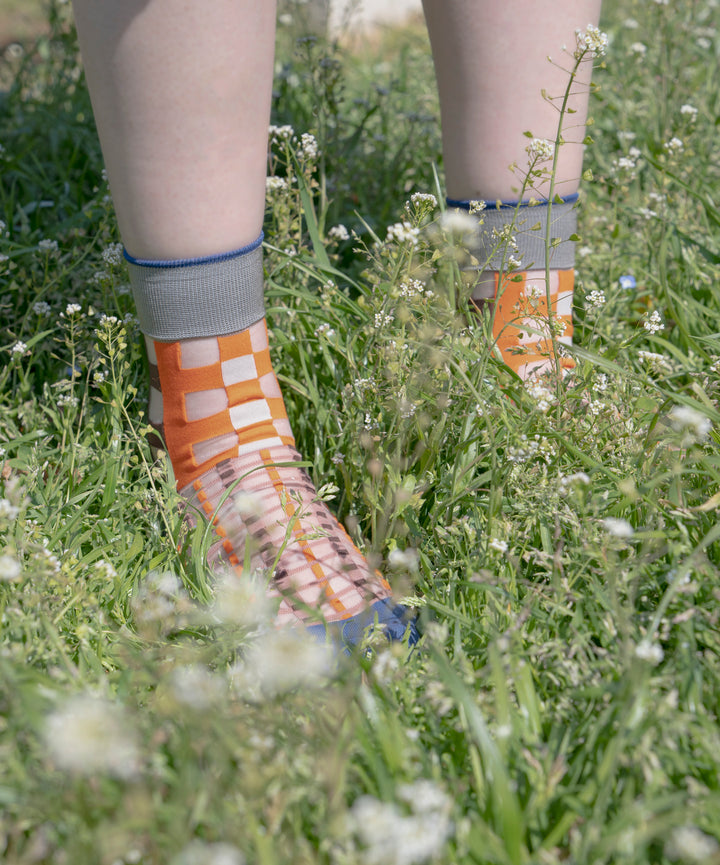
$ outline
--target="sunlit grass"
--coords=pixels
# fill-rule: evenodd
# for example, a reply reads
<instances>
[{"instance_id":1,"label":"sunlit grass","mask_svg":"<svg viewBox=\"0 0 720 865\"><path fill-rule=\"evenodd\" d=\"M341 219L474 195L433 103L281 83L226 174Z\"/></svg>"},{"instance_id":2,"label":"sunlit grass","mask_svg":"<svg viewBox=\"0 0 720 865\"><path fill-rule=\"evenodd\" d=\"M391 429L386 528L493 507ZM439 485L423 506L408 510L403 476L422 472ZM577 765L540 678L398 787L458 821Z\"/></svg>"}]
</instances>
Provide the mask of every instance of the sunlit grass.
<instances>
[{"instance_id":1,"label":"sunlit grass","mask_svg":"<svg viewBox=\"0 0 720 865\"><path fill-rule=\"evenodd\" d=\"M333 662L257 632L239 612L252 602L203 568L203 533L185 534L166 466L153 463L145 438L146 371L87 97L65 6L55 9L54 34L30 61L5 57L14 84L0 106L0 310L4 359L0 373L0 851L7 863L367 863L655 863L720 861L719 568L720 200L717 157L718 43L714 4L615 3L607 5L608 56L596 73L580 228L574 376L544 392L524 387L487 352L483 322L469 313L451 238L439 231L442 168L430 56L417 32L396 31L380 54L346 56L316 41L280 42L273 122L294 132L272 138L271 188L265 230L269 320L274 358L296 435L319 487L337 487L332 506L419 615L424 635L416 651L376 644L372 655ZM320 154L302 158L301 133L315 135Z\"/></svg>"}]
</instances>

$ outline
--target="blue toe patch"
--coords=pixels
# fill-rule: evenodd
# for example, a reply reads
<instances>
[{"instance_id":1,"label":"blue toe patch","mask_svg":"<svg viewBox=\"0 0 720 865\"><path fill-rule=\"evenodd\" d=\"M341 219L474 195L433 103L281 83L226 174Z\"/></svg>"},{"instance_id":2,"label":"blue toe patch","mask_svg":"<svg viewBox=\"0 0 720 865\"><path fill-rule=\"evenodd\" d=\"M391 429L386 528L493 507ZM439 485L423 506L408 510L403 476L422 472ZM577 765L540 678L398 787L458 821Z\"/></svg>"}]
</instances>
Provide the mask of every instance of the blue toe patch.
<instances>
[{"instance_id":1,"label":"blue toe patch","mask_svg":"<svg viewBox=\"0 0 720 865\"><path fill-rule=\"evenodd\" d=\"M347 647L356 646L362 642L367 627L380 627L389 641L402 641L408 634L408 645L415 645L419 639L419 633L408 609L395 603L390 598L377 601L361 613L345 620L323 624L317 624L307 627L307 631L324 643L328 638Z\"/></svg>"}]
</instances>

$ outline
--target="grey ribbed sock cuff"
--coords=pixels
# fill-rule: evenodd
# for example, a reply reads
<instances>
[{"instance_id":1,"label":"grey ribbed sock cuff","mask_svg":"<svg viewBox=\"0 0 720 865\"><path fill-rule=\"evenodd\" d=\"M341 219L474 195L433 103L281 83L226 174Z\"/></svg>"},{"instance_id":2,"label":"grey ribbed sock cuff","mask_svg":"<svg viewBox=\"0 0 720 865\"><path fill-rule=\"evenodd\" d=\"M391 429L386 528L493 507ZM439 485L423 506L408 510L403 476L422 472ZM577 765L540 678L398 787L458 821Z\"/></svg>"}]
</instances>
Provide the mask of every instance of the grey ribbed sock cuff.
<instances>
[{"instance_id":1,"label":"grey ribbed sock cuff","mask_svg":"<svg viewBox=\"0 0 720 865\"><path fill-rule=\"evenodd\" d=\"M222 255L175 261L136 260L125 251L141 332L154 339L170 342L188 338L225 335L244 330L264 317L262 234L255 243Z\"/></svg>"},{"instance_id":2,"label":"grey ribbed sock cuff","mask_svg":"<svg viewBox=\"0 0 720 865\"><path fill-rule=\"evenodd\" d=\"M520 261L520 270L546 269L546 238L549 232L551 242L549 266L554 269L572 269L575 262L575 242L570 240L577 230L576 200L559 203L553 203L549 214L547 201L532 206L523 204L519 207L511 203L498 207L493 203L477 215L483 224L478 224L476 235L468 243L469 250L477 260L479 270L496 270L507 269L509 256ZM502 239L502 233L511 225L509 233L517 245L517 250L509 243Z\"/></svg>"}]
</instances>

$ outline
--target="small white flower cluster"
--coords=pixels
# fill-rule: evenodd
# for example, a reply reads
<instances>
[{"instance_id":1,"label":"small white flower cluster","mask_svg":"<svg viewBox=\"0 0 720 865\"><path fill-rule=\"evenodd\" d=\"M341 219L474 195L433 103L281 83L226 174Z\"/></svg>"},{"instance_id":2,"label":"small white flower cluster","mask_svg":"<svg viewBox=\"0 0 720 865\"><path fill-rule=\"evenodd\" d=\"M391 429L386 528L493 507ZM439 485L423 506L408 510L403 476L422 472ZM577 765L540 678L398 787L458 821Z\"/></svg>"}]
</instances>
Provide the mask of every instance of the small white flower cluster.
<instances>
[{"instance_id":1,"label":"small white flower cluster","mask_svg":"<svg viewBox=\"0 0 720 865\"><path fill-rule=\"evenodd\" d=\"M664 656L664 652L660 644L654 643L647 639L643 639L635 648L635 656L644 661L654 666L658 665L662 661Z\"/></svg>"},{"instance_id":2,"label":"small white flower cluster","mask_svg":"<svg viewBox=\"0 0 720 865\"><path fill-rule=\"evenodd\" d=\"M606 532L611 535L618 538L625 539L631 538L634 534L634 530L632 526L627 520L620 518L609 517L602 520L602 524Z\"/></svg>"},{"instance_id":3,"label":"small white flower cluster","mask_svg":"<svg viewBox=\"0 0 720 865\"><path fill-rule=\"evenodd\" d=\"M650 334L653 335L665 329L665 326L658 311L654 309L647 317L643 324L644 329Z\"/></svg>"},{"instance_id":4,"label":"small white flower cluster","mask_svg":"<svg viewBox=\"0 0 720 865\"><path fill-rule=\"evenodd\" d=\"M520 436L521 444L509 446L507 450L507 457L508 461L518 464L524 463L536 457L544 459L546 463L550 463L555 454L553 446L546 438L536 434L530 439L525 433Z\"/></svg>"},{"instance_id":5,"label":"small white flower cluster","mask_svg":"<svg viewBox=\"0 0 720 865\"><path fill-rule=\"evenodd\" d=\"M416 192L411 195L410 203L416 207L420 207L427 206L433 208L437 207L437 199L435 195L431 193Z\"/></svg>"},{"instance_id":6,"label":"small white flower cluster","mask_svg":"<svg viewBox=\"0 0 720 865\"><path fill-rule=\"evenodd\" d=\"M27 344L21 341L17 341L11 348L11 355L20 357L26 354L28 350Z\"/></svg>"},{"instance_id":7,"label":"small white flower cluster","mask_svg":"<svg viewBox=\"0 0 720 865\"><path fill-rule=\"evenodd\" d=\"M530 163L548 161L552 159L554 155L555 147L554 143L546 139L538 138L532 138L528 145L526 145L525 150L528 155Z\"/></svg>"},{"instance_id":8,"label":"small white flower cluster","mask_svg":"<svg viewBox=\"0 0 720 865\"><path fill-rule=\"evenodd\" d=\"M679 860L692 865L703 865L716 859L720 847L716 839L692 825L676 827L665 845L665 853L671 860Z\"/></svg>"},{"instance_id":9,"label":"small white flower cluster","mask_svg":"<svg viewBox=\"0 0 720 865\"><path fill-rule=\"evenodd\" d=\"M684 149L684 142L679 138L674 136L664 143L663 146L664 150L671 155L676 155L682 153Z\"/></svg>"},{"instance_id":10,"label":"small white flower cluster","mask_svg":"<svg viewBox=\"0 0 720 865\"><path fill-rule=\"evenodd\" d=\"M79 403L79 398L71 394L60 394L57 398L57 405L60 407L76 407Z\"/></svg>"},{"instance_id":11,"label":"small white flower cluster","mask_svg":"<svg viewBox=\"0 0 720 865\"><path fill-rule=\"evenodd\" d=\"M336 242L341 242L349 239L350 235L345 225L341 224L330 227L328 234L328 238Z\"/></svg>"},{"instance_id":12,"label":"small white flower cluster","mask_svg":"<svg viewBox=\"0 0 720 865\"><path fill-rule=\"evenodd\" d=\"M81 313L81 306L76 303L71 303L66 306L64 313L64 317L72 317L73 315ZM61 312L61 316L63 315Z\"/></svg>"},{"instance_id":13,"label":"small white flower cluster","mask_svg":"<svg viewBox=\"0 0 720 865\"><path fill-rule=\"evenodd\" d=\"M712 428L712 422L703 414L690 406L684 405L677 405L671 409L668 416L675 430L684 433L682 445L686 446L694 441L700 442L706 439Z\"/></svg>"},{"instance_id":14,"label":"small white flower cluster","mask_svg":"<svg viewBox=\"0 0 720 865\"><path fill-rule=\"evenodd\" d=\"M418 245L419 228L413 227L411 223L407 221L402 221L394 224L388 227L385 242L390 243L395 242L400 245L410 243L413 247Z\"/></svg>"},{"instance_id":15,"label":"small white flower cluster","mask_svg":"<svg viewBox=\"0 0 720 865\"><path fill-rule=\"evenodd\" d=\"M124 779L132 778L139 771L140 759L135 734L122 707L107 700L89 695L80 695L70 699L47 717L45 727L45 743L50 756L58 767L74 774L90 776L100 772Z\"/></svg>"},{"instance_id":16,"label":"small white flower cluster","mask_svg":"<svg viewBox=\"0 0 720 865\"><path fill-rule=\"evenodd\" d=\"M7 554L2 554L0 557L0 582L12 582L18 579L21 573L21 565L15 558Z\"/></svg>"},{"instance_id":17,"label":"small white flower cluster","mask_svg":"<svg viewBox=\"0 0 720 865\"><path fill-rule=\"evenodd\" d=\"M568 494L569 490L576 486L589 486L591 481L589 476L584 472L577 472L570 475L562 475L559 479L559 489L560 495L564 496Z\"/></svg>"},{"instance_id":18,"label":"small white flower cluster","mask_svg":"<svg viewBox=\"0 0 720 865\"><path fill-rule=\"evenodd\" d=\"M45 253L50 254L58 253L59 249L57 240L47 239L41 239L38 243L38 250Z\"/></svg>"},{"instance_id":19,"label":"small white flower cluster","mask_svg":"<svg viewBox=\"0 0 720 865\"><path fill-rule=\"evenodd\" d=\"M606 302L606 298L603 290L592 290L586 297L586 301L591 308L598 308L603 306Z\"/></svg>"},{"instance_id":20,"label":"small white flower cluster","mask_svg":"<svg viewBox=\"0 0 720 865\"><path fill-rule=\"evenodd\" d=\"M217 703L227 688L227 682L218 675L212 673L206 666L199 664L189 664L174 668L170 677L172 693L176 701L182 705L192 709L201 710L207 709Z\"/></svg>"},{"instance_id":21,"label":"small white flower cluster","mask_svg":"<svg viewBox=\"0 0 720 865\"><path fill-rule=\"evenodd\" d=\"M686 103L681 106L680 110L680 114L687 117L691 123L696 120L698 113L698 109L691 105Z\"/></svg>"},{"instance_id":22,"label":"small white flower cluster","mask_svg":"<svg viewBox=\"0 0 720 865\"><path fill-rule=\"evenodd\" d=\"M0 501L0 519L4 518L10 521L15 520L19 513L19 508L11 503L7 498L2 498Z\"/></svg>"},{"instance_id":23,"label":"small white flower cluster","mask_svg":"<svg viewBox=\"0 0 720 865\"><path fill-rule=\"evenodd\" d=\"M535 400L537 410L545 414L556 401L556 396L549 389L539 382L533 382L531 381L526 384L526 389L529 395Z\"/></svg>"},{"instance_id":24,"label":"small white flower cluster","mask_svg":"<svg viewBox=\"0 0 720 865\"><path fill-rule=\"evenodd\" d=\"M110 267L117 266L123 261L123 245L120 243L111 243L102 251L102 258L105 264Z\"/></svg>"},{"instance_id":25,"label":"small white flower cluster","mask_svg":"<svg viewBox=\"0 0 720 865\"><path fill-rule=\"evenodd\" d=\"M374 319L374 325L376 329L380 329L390 324L394 321L394 315L391 313L385 313L381 311L375 314Z\"/></svg>"},{"instance_id":26,"label":"small white flower cluster","mask_svg":"<svg viewBox=\"0 0 720 865\"><path fill-rule=\"evenodd\" d=\"M620 157L612 162L612 166L615 173L619 173L623 172L627 175L626 179L634 179L636 175L637 163L642 154L640 150L636 147L630 147L627 156Z\"/></svg>"},{"instance_id":27,"label":"small white flower cluster","mask_svg":"<svg viewBox=\"0 0 720 865\"><path fill-rule=\"evenodd\" d=\"M318 158L319 154L318 144L315 136L309 133L302 133L299 146L297 152L299 158L304 161L312 161Z\"/></svg>"},{"instance_id":28,"label":"small white flower cluster","mask_svg":"<svg viewBox=\"0 0 720 865\"><path fill-rule=\"evenodd\" d=\"M336 334L335 330L331 327L329 323L324 322L317 327L315 331L315 335L319 338L323 336L328 339L332 338Z\"/></svg>"},{"instance_id":29,"label":"small white flower cluster","mask_svg":"<svg viewBox=\"0 0 720 865\"><path fill-rule=\"evenodd\" d=\"M654 352L643 350L638 351L638 357L655 371L659 373L664 373L672 370L672 365L664 355Z\"/></svg>"},{"instance_id":30,"label":"small white flower cluster","mask_svg":"<svg viewBox=\"0 0 720 865\"><path fill-rule=\"evenodd\" d=\"M488 548L502 554L506 553L508 549L508 543L504 540L493 537L488 543Z\"/></svg>"},{"instance_id":31,"label":"small white flower cluster","mask_svg":"<svg viewBox=\"0 0 720 865\"><path fill-rule=\"evenodd\" d=\"M597 27L589 23L584 31L580 29L576 30L576 50L573 54L578 61L588 55L593 58L606 55L609 40L607 33L603 32Z\"/></svg>"},{"instance_id":32,"label":"small white flower cluster","mask_svg":"<svg viewBox=\"0 0 720 865\"><path fill-rule=\"evenodd\" d=\"M269 125L269 136L272 143L288 141L292 139L294 135L294 130L292 126L288 125L277 126L275 125Z\"/></svg>"},{"instance_id":33,"label":"small white flower cluster","mask_svg":"<svg viewBox=\"0 0 720 865\"><path fill-rule=\"evenodd\" d=\"M196 839L185 846L181 852L172 860L171 865L245 865L246 859L240 850L233 845L223 842L207 842Z\"/></svg>"},{"instance_id":34,"label":"small white flower cluster","mask_svg":"<svg viewBox=\"0 0 720 865\"><path fill-rule=\"evenodd\" d=\"M266 177L265 185L266 191L268 194L279 191L285 191L288 187L287 179L282 177L272 175Z\"/></svg>"},{"instance_id":35,"label":"small white flower cluster","mask_svg":"<svg viewBox=\"0 0 720 865\"><path fill-rule=\"evenodd\" d=\"M419 280L415 279L411 279L404 282L399 285L399 294L401 297L410 298L423 294L424 288L424 284Z\"/></svg>"},{"instance_id":36,"label":"small white flower cluster","mask_svg":"<svg viewBox=\"0 0 720 865\"><path fill-rule=\"evenodd\" d=\"M43 301L37 301L33 306L33 311L38 315L48 315L51 311L51 307L47 302Z\"/></svg>"},{"instance_id":37,"label":"small white flower cluster","mask_svg":"<svg viewBox=\"0 0 720 865\"><path fill-rule=\"evenodd\" d=\"M364 865L414 865L432 860L440 854L454 828L450 816L452 802L444 791L435 783L427 780L421 780L410 784L402 785L398 790L398 798L410 808L412 814L405 816L397 805L380 801L371 796L362 796L354 802L350 812L350 829L358 836L365 847L363 858Z\"/></svg>"},{"instance_id":38,"label":"small white flower cluster","mask_svg":"<svg viewBox=\"0 0 720 865\"><path fill-rule=\"evenodd\" d=\"M629 46L630 53L635 55L639 57L644 57L647 51L647 47L644 43L640 42L634 42Z\"/></svg>"},{"instance_id":39,"label":"small white flower cluster","mask_svg":"<svg viewBox=\"0 0 720 865\"><path fill-rule=\"evenodd\" d=\"M417 550L410 548L404 550L396 549L391 550L388 556L388 565L397 570L405 570L409 572L417 572L419 565L419 556Z\"/></svg>"}]
</instances>

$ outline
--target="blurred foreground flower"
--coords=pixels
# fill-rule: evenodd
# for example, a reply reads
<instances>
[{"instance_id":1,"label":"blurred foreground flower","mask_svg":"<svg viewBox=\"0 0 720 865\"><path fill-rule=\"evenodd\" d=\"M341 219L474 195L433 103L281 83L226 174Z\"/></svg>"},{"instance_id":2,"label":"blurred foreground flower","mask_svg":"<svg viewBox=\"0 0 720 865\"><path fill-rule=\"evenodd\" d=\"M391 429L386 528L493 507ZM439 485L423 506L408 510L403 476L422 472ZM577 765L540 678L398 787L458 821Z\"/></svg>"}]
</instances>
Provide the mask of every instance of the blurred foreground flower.
<instances>
[{"instance_id":1,"label":"blurred foreground flower","mask_svg":"<svg viewBox=\"0 0 720 865\"><path fill-rule=\"evenodd\" d=\"M46 747L55 764L60 768L76 774L85 775L104 773L127 780L138 774L140 761L135 734L122 707L107 700L87 695L80 695L70 699L47 717L44 732Z\"/></svg>"}]
</instances>

